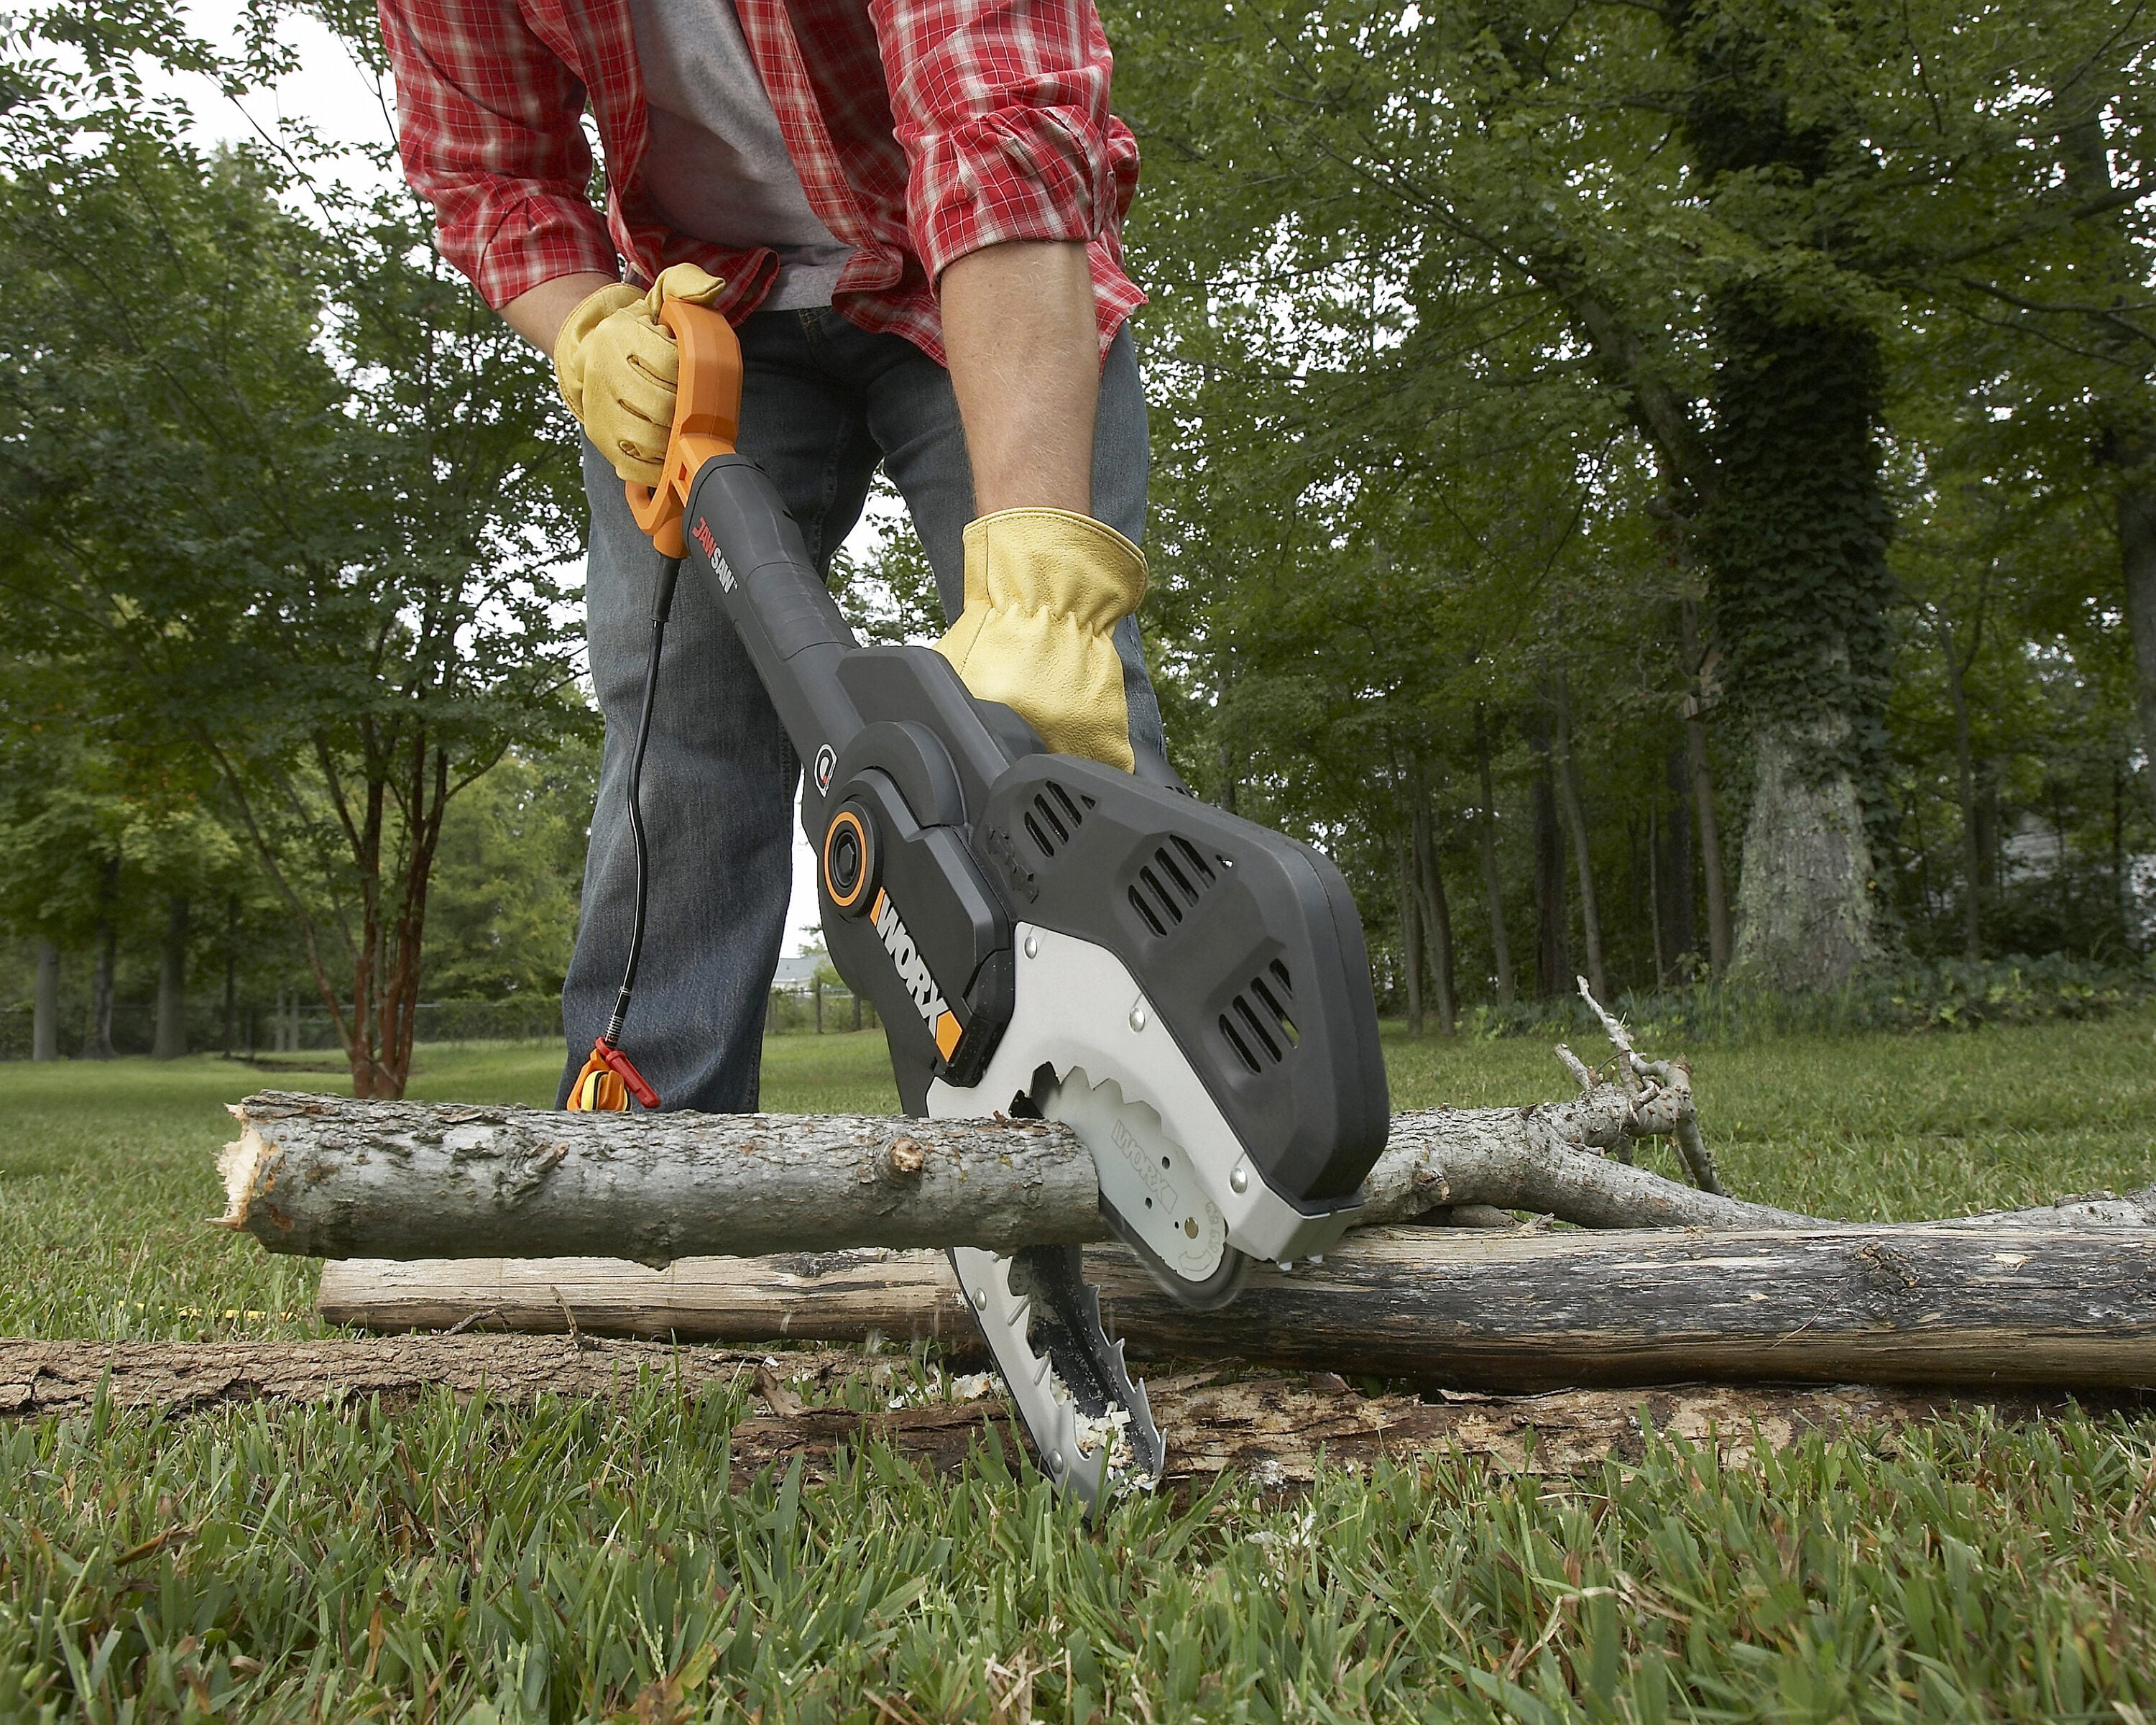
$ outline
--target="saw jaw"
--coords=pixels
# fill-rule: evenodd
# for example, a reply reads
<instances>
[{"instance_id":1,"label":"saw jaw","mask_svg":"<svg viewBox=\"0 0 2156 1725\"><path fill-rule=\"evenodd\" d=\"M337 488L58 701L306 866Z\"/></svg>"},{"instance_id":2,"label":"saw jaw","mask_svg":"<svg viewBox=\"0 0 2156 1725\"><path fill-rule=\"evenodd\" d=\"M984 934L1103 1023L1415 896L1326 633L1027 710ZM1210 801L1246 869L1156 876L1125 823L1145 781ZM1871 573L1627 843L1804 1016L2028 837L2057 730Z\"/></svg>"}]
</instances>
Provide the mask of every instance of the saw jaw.
<instances>
[{"instance_id":1,"label":"saw jaw","mask_svg":"<svg viewBox=\"0 0 2156 1725\"><path fill-rule=\"evenodd\" d=\"M1014 928L1017 966L1014 1015L978 1084L961 1088L939 1080L928 1086L927 1112L934 1118L979 1117L1005 1110L1068 1123L1094 1158L1104 1214L1168 1293L1192 1309L1214 1310L1234 1297L1254 1254L1279 1260L1317 1254L1346 1231L1348 1213L1307 1216L1265 1184L1124 963L1104 947L1022 922ZM1007 1258L971 1248L953 1249L950 1259L1049 1475L1094 1510L1111 1496L1157 1481L1165 1459L1142 1385L1129 1378L1122 1344L1108 1343L1076 1247L1032 1247Z\"/></svg>"},{"instance_id":2,"label":"saw jaw","mask_svg":"<svg viewBox=\"0 0 2156 1725\"><path fill-rule=\"evenodd\" d=\"M1164 1446L1152 1417L1144 1386L1129 1378L1122 1343L1107 1343L1101 1326L1097 1292L1083 1282L1080 1251L1075 1246L1029 1247L1009 1257L973 1248L952 1248L949 1259L1047 1472L1058 1487L1078 1496L1091 1514L1126 1491L1152 1488L1164 1469Z\"/></svg>"},{"instance_id":3,"label":"saw jaw","mask_svg":"<svg viewBox=\"0 0 2156 1725\"><path fill-rule=\"evenodd\" d=\"M1101 946L1022 922L1014 927L1016 966L1014 1012L995 1052L977 1085L960 1089L937 1079L928 1087L927 1113L933 1118L980 1117L1009 1109L1014 1097L1032 1096L1038 1072L1045 1065L1060 1078L1081 1068L1094 1086L1112 1079L1125 1102L1141 1102L1156 1113L1167 1145L1177 1147L1197 1187L1192 1199L1210 1204L1222 1218L1227 1245L1255 1258L1283 1262L1323 1253L1344 1234L1353 1217L1347 1209L1308 1215L1273 1189L1249 1158L1213 1098L1121 959ZM1121 1158L1087 1141L1101 1173L1102 1188L1125 1222L1133 1221L1132 1209L1116 1200L1131 1181L1113 1163ZM1194 1218L1204 1230L1205 1212L1188 1204L1175 1222ZM1177 1258L1162 1252L1163 1263L1173 1268Z\"/></svg>"}]
</instances>

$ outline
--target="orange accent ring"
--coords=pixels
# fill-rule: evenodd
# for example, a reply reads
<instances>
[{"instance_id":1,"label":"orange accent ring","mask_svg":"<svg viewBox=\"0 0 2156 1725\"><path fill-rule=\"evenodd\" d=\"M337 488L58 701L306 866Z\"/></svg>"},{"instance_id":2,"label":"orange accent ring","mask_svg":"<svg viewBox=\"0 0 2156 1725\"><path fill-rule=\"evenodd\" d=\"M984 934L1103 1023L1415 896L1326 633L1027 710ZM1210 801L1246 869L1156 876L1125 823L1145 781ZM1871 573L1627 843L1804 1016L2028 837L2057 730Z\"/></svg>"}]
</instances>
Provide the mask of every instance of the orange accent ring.
<instances>
[{"instance_id":1,"label":"orange accent ring","mask_svg":"<svg viewBox=\"0 0 2156 1725\"><path fill-rule=\"evenodd\" d=\"M825 890L835 908L848 911L859 903L869 884L870 854L869 835L859 814L852 809L841 809L828 827L823 850L822 865ZM855 885L849 894L841 894L830 875L833 841L842 824L852 826L860 848L860 861Z\"/></svg>"}]
</instances>

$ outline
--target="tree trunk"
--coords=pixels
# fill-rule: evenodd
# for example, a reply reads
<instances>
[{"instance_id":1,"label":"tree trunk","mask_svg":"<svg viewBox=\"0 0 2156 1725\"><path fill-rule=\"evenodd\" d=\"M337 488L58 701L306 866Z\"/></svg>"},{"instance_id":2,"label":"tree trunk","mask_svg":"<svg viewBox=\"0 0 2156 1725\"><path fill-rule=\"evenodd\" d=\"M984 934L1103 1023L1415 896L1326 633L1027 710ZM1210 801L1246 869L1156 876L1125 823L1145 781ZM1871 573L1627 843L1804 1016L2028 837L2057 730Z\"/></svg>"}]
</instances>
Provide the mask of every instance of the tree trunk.
<instances>
[{"instance_id":1,"label":"tree trunk","mask_svg":"<svg viewBox=\"0 0 2156 1725\"><path fill-rule=\"evenodd\" d=\"M1658 871L1662 890L1661 916L1667 944L1668 963L1673 973L1686 974L1686 961L1693 956L1697 942L1696 922L1697 884L1691 822L1686 814L1688 765L1686 748L1681 746L1671 749L1667 758L1666 774L1671 800L1671 818L1662 824L1663 847Z\"/></svg>"},{"instance_id":2,"label":"tree trunk","mask_svg":"<svg viewBox=\"0 0 2156 1725\"><path fill-rule=\"evenodd\" d=\"M1965 667L1957 649L1951 622L1941 612L1938 617L1954 723L1960 809L1962 814L1965 881L1964 900L1964 940L1965 957L1974 961L1982 958L1982 887L1984 871L1984 845L1978 812L1977 781L1972 739L1972 727L1964 683ZM1978 644L1973 641L1969 655L1973 665Z\"/></svg>"},{"instance_id":3,"label":"tree trunk","mask_svg":"<svg viewBox=\"0 0 2156 1725\"><path fill-rule=\"evenodd\" d=\"M1756 783L1745 835L1734 972L1764 986L1787 991L1823 991L1839 986L1877 954L1869 843L1855 782L1847 772L1820 771L1818 762L1833 758L1835 738L1815 731L1763 725L1756 732Z\"/></svg>"},{"instance_id":4,"label":"tree trunk","mask_svg":"<svg viewBox=\"0 0 2156 1725\"><path fill-rule=\"evenodd\" d=\"M1085 1267L1112 1331L1137 1359L1240 1360L1486 1391L1701 1381L2132 1387L2156 1378L2156 1319L2144 1293L2156 1247L2147 1230L2127 1229L1839 1228L1794 1232L1611 1233L1397 1227L1363 1230L1291 1273L1260 1266L1228 1313L1189 1312L1161 1293L1125 1247L1089 1246ZM566 1307L582 1331L723 1341L939 1341L971 1354L979 1348L946 1257L927 1253L834 1252L781 1260L690 1259L660 1272L618 1260L347 1262L326 1267L319 1296L324 1321L394 1330L478 1321L514 1329L562 1329Z\"/></svg>"},{"instance_id":5,"label":"tree trunk","mask_svg":"<svg viewBox=\"0 0 2156 1725\"><path fill-rule=\"evenodd\" d=\"M1402 936L1402 963L1409 1036L1421 1038L1425 1029L1425 1011L1423 987L1425 968L1421 909L1414 886L1412 845L1403 845L1399 858L1399 900Z\"/></svg>"},{"instance_id":6,"label":"tree trunk","mask_svg":"<svg viewBox=\"0 0 2156 1725\"><path fill-rule=\"evenodd\" d=\"M2135 478L2120 485L2116 515L2128 611L2133 647L2137 698L2145 763L2142 776L2151 798L2152 813L2156 813L2156 485Z\"/></svg>"},{"instance_id":7,"label":"tree trunk","mask_svg":"<svg viewBox=\"0 0 2156 1725\"><path fill-rule=\"evenodd\" d=\"M116 933L115 921L121 865L116 858L107 864L100 880L93 935L95 952L90 1008L90 1023L82 1058L108 1060L116 1056L111 1039L116 980Z\"/></svg>"},{"instance_id":8,"label":"tree trunk","mask_svg":"<svg viewBox=\"0 0 2156 1725\"><path fill-rule=\"evenodd\" d=\"M1700 851L1709 931L1709 963L1714 976L1724 975L1731 962L1732 948L1731 921L1720 846L1706 724L1706 675L1700 652L1696 606L1687 598L1681 605L1683 652L1694 688L1686 696L1684 708L1686 750L1700 842Z\"/></svg>"},{"instance_id":9,"label":"tree trunk","mask_svg":"<svg viewBox=\"0 0 2156 1725\"><path fill-rule=\"evenodd\" d=\"M1435 1006L1439 1035L1450 1039L1455 1033L1457 1009L1453 942L1449 906L1436 853L1433 817L1426 793L1419 792L1412 819L1411 845L1418 904L1429 945L1435 986Z\"/></svg>"},{"instance_id":10,"label":"tree trunk","mask_svg":"<svg viewBox=\"0 0 2156 1725\"><path fill-rule=\"evenodd\" d=\"M1476 824L1480 865L1491 936L1496 1002L1500 1008L1510 1008L1515 1002L1515 991L1502 894L1502 880L1496 854L1496 809L1488 743L1482 711L1478 705L1476 717L1477 760L1481 807Z\"/></svg>"},{"instance_id":11,"label":"tree trunk","mask_svg":"<svg viewBox=\"0 0 2156 1725\"><path fill-rule=\"evenodd\" d=\"M1537 742L1538 770L1530 787L1537 921L1537 978L1541 999L1552 999L1569 993L1571 988L1562 836L1559 830L1551 768L1546 742Z\"/></svg>"},{"instance_id":12,"label":"tree trunk","mask_svg":"<svg viewBox=\"0 0 2156 1725\"><path fill-rule=\"evenodd\" d=\"M1661 870L1661 824L1658 799L1650 798L1645 840L1647 876L1646 905L1654 962L1656 987L1659 989L1667 986L1668 972L1662 915L1663 890ZM1638 911L1636 826L1635 826L1635 916Z\"/></svg>"},{"instance_id":13,"label":"tree trunk","mask_svg":"<svg viewBox=\"0 0 2156 1725\"><path fill-rule=\"evenodd\" d=\"M1558 786L1561 808L1573 851L1580 897L1589 984L1597 999L1609 999L1603 953L1603 937L1586 822L1573 743L1567 675L1561 668L1553 680L1557 721Z\"/></svg>"},{"instance_id":14,"label":"tree trunk","mask_svg":"<svg viewBox=\"0 0 2156 1725\"><path fill-rule=\"evenodd\" d=\"M2118 473L2114 513L2127 616L2132 640L2145 787L2156 814L2156 429L2147 406L2147 352L2132 324L2108 309L2145 297L2146 270L2142 250L2123 210L2103 219L2100 241L2085 266L2088 299L2105 309L2090 321L2088 345L2111 362L2113 377L2096 401L2102 427L2097 440L2100 458ZM2105 109L2114 95L2105 59L2092 57L2058 91L2060 162L2066 187L2076 201L2091 202L2114 191L2113 146L2105 130Z\"/></svg>"},{"instance_id":15,"label":"tree trunk","mask_svg":"<svg viewBox=\"0 0 2156 1725\"><path fill-rule=\"evenodd\" d=\"M190 902L184 894L173 894L169 899L167 923L161 947L152 1057L161 1060L182 1057L187 1052L186 1014L186 981Z\"/></svg>"},{"instance_id":16,"label":"tree trunk","mask_svg":"<svg viewBox=\"0 0 2156 1725\"><path fill-rule=\"evenodd\" d=\"M1839 984L1878 951L1870 817L1883 805L1896 635L1889 619L1897 589L1887 556L1895 516L1882 478L1883 360L1880 335L1861 315L1840 308L1836 288L1764 272L1729 271L1709 295L1717 362L1712 394L1712 443L1719 485L1699 523L1729 693L1755 752L1754 803L1745 828L1734 968L1774 988L1824 988ZM1798 100L1790 83L1781 15L1771 9L1738 19L1698 0L1674 0L1660 13L1689 74L1678 130L1691 151L1703 195L1774 183L1800 197L1861 142L1845 112ZM1848 236L1835 232L1829 202L1817 214L1820 256L1837 256Z\"/></svg>"},{"instance_id":17,"label":"tree trunk","mask_svg":"<svg viewBox=\"0 0 2156 1725\"><path fill-rule=\"evenodd\" d=\"M52 1062L59 1059L58 1034L59 952L54 942L42 938L38 941L33 1013L33 1061Z\"/></svg>"},{"instance_id":18,"label":"tree trunk","mask_svg":"<svg viewBox=\"0 0 2156 1725\"><path fill-rule=\"evenodd\" d=\"M222 1023L222 1055L227 1060L233 1058L237 1005L238 906L237 894L228 894L227 920L224 945L224 980Z\"/></svg>"}]
</instances>

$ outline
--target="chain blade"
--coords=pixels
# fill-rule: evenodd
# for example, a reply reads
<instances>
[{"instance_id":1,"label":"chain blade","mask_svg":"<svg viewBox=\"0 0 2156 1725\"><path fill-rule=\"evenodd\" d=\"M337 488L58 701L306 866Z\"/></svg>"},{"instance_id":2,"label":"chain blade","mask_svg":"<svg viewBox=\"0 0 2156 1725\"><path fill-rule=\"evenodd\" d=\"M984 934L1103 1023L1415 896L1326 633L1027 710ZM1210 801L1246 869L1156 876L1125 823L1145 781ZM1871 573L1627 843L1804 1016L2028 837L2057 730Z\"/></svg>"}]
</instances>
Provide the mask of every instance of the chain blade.
<instances>
[{"instance_id":1,"label":"chain blade","mask_svg":"<svg viewBox=\"0 0 2156 1725\"><path fill-rule=\"evenodd\" d=\"M952 1248L949 1258L1045 1470L1060 1487L1076 1493L1091 1514L1124 1490L1148 1488L1161 1477L1165 1453L1142 1387L1129 1377L1120 1344L1110 1344L1101 1325L1098 1293L1084 1281L1079 1247L1045 1245L1026 1248L1008 1258L973 1248Z\"/></svg>"}]
</instances>

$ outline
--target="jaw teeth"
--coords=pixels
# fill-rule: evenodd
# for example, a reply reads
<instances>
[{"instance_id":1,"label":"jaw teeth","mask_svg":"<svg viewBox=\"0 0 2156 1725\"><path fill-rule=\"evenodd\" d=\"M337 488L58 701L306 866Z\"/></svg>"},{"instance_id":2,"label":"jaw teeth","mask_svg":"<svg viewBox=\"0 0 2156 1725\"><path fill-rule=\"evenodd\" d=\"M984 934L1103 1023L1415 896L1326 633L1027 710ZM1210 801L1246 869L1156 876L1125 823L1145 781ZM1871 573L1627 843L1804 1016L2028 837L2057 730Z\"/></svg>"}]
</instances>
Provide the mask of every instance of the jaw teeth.
<instances>
[{"instance_id":1,"label":"jaw teeth","mask_svg":"<svg viewBox=\"0 0 2156 1725\"><path fill-rule=\"evenodd\" d=\"M1158 1476L1161 1448L1143 1389L1129 1379L1122 1343L1109 1344L1100 1327L1097 1292L1078 1278L1075 1249L1033 1249L1070 1255L1029 1266L1029 1276L1040 1280L1021 1296L1011 1287L1014 1261L972 1249L953 1249L951 1260L1050 1476L1095 1506L1101 1492L1150 1487ZM1055 1368L1052 1349L1034 1350L1030 1336L1036 1294L1045 1290L1062 1327L1070 1331L1087 1361L1088 1380L1097 1381L1106 1404L1100 1415L1086 1414ZM1142 1471L1133 1473L1141 1453L1147 1458Z\"/></svg>"}]
</instances>

